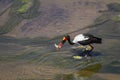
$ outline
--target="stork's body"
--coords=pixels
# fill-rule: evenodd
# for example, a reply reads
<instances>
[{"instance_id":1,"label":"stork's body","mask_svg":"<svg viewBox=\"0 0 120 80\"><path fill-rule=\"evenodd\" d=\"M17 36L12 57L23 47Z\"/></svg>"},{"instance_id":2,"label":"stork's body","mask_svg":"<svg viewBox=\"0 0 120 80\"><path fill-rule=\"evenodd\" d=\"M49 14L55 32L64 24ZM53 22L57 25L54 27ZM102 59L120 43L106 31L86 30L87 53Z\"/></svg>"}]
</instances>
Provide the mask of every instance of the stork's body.
<instances>
[{"instance_id":1,"label":"stork's body","mask_svg":"<svg viewBox=\"0 0 120 80\"><path fill-rule=\"evenodd\" d=\"M77 43L78 44L82 45L82 47L84 47L86 49L83 51L83 53L86 53L87 55L90 56L90 54L89 53L93 50L94 47L91 44L93 44L93 43L102 43L102 39L94 36L90 34L79 34L75 36L72 42L71 39L69 35L67 35L63 37L62 41L57 45L56 46L59 49L62 48L63 45L64 45L65 42L68 41L70 45L73 45ZM87 53L86 52L87 52Z\"/></svg>"}]
</instances>

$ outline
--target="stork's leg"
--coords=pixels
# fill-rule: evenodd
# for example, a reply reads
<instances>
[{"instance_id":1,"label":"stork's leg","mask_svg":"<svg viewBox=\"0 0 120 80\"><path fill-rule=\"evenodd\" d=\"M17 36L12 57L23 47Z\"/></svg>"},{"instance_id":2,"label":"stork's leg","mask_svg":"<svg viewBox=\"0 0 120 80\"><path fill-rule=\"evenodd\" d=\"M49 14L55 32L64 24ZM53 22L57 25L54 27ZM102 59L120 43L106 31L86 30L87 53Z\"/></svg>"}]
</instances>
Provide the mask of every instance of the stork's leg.
<instances>
[{"instance_id":1,"label":"stork's leg","mask_svg":"<svg viewBox=\"0 0 120 80\"><path fill-rule=\"evenodd\" d=\"M82 53L79 55L84 56L91 56L90 51L91 53L94 48L93 46L89 44L89 45L82 46L84 45L82 45L77 47L83 49Z\"/></svg>"},{"instance_id":2,"label":"stork's leg","mask_svg":"<svg viewBox=\"0 0 120 80\"><path fill-rule=\"evenodd\" d=\"M94 48L93 46L89 44L89 45L86 46L85 50L84 50L82 55L89 56L91 56L90 52L92 52Z\"/></svg>"}]
</instances>

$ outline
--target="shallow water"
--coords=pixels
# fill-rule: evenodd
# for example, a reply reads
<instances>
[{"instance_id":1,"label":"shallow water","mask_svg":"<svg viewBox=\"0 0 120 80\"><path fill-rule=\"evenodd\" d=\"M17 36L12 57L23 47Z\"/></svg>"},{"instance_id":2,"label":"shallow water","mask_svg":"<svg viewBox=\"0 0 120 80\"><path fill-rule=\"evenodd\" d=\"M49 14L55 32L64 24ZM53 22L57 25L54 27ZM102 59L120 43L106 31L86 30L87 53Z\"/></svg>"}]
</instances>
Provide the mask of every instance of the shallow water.
<instances>
[{"instance_id":1,"label":"shallow water","mask_svg":"<svg viewBox=\"0 0 120 80\"><path fill-rule=\"evenodd\" d=\"M8 43L1 43L0 46L0 56L0 69L1 73L0 79L8 80L7 79L13 80L22 79L22 80L27 79L31 79L35 80L37 79L44 80L42 79L49 80L115 80L113 79L118 80L120 77L119 78L120 70L120 61L119 57L120 47L120 37L114 35L118 35L119 31L115 33L108 27L109 31L106 32L106 31L105 27L97 27L93 29L88 33L96 34L94 35L101 37L103 40L102 44L93 44L93 45L95 48L93 52L91 53L92 55L92 57L87 59L77 60L73 59L72 56L73 55L82 51L79 49L73 49L71 45L65 44L64 47L60 50L56 50L54 47L54 42L59 42L59 38L58 40L56 39L46 43L44 42L43 44L42 42L38 44L38 43L33 45L33 43L29 44L30 45L24 44L24 45L19 43L19 44L13 42L11 43L8 39ZM6 72L9 70L13 71L11 72L6 74ZM11 75L14 77L11 77L11 78L7 75ZM16 66L14 69L13 66ZM18 72L17 73L17 74L14 73ZM13 74L15 75L13 76L12 74ZM6 77L3 76L6 75Z\"/></svg>"},{"instance_id":2,"label":"shallow water","mask_svg":"<svg viewBox=\"0 0 120 80\"><path fill-rule=\"evenodd\" d=\"M0 80L119 80L120 76L120 57L119 59L120 53L120 22L113 22L112 20L108 20L103 23L104 24L95 25L95 27L91 27L88 29L90 29L89 33L93 34L93 35L101 37L103 39L102 44L92 44L95 48L93 52L91 53L92 57L90 58L80 60L76 60L72 58L72 55L74 55L81 52L81 50L80 49L76 49L74 50L71 46L66 43L62 49L57 51L54 47L54 43L58 43L60 40L60 38L56 38L52 40L43 39L43 40L36 39L31 40L25 39L21 40L8 37L1 37L0 35ZM48 22L50 22L54 20L50 18L56 18L57 17L59 12L61 13L60 20L65 18L63 17L65 17L62 11L64 10L60 9L60 11L54 12L50 15L51 14L48 15L50 19L48 19ZM44 19L41 23L42 26L46 26L48 23L43 24L42 22L45 22ZM51 15L58 14L54 17ZM54 9L57 10L57 8Z\"/></svg>"}]
</instances>

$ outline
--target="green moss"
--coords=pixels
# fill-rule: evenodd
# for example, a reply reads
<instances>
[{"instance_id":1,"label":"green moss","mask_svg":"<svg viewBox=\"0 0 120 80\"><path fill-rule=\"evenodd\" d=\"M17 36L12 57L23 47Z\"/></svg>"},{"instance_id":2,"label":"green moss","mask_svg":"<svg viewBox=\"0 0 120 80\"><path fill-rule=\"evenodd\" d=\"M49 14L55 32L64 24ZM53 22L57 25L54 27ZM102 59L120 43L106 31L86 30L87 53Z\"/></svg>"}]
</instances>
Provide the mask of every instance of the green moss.
<instances>
[{"instance_id":1,"label":"green moss","mask_svg":"<svg viewBox=\"0 0 120 80\"><path fill-rule=\"evenodd\" d=\"M34 0L15 0L12 6L12 12L19 13L24 13L28 10L29 10L30 7L32 7L33 1Z\"/></svg>"},{"instance_id":2,"label":"green moss","mask_svg":"<svg viewBox=\"0 0 120 80\"><path fill-rule=\"evenodd\" d=\"M38 2L40 1L34 0L33 4L25 13L21 14L24 19L28 19L33 18L39 16L40 12L38 11L40 3Z\"/></svg>"},{"instance_id":3,"label":"green moss","mask_svg":"<svg viewBox=\"0 0 120 80\"><path fill-rule=\"evenodd\" d=\"M98 72L102 66L101 64L96 64L89 66L75 73L75 75L76 73L78 77L82 76L83 77L89 77Z\"/></svg>"},{"instance_id":4,"label":"green moss","mask_svg":"<svg viewBox=\"0 0 120 80\"><path fill-rule=\"evenodd\" d=\"M33 0L21 0L20 4L21 2L21 6L18 8L17 12L18 10L18 13L24 13L28 11L33 4Z\"/></svg>"},{"instance_id":5,"label":"green moss","mask_svg":"<svg viewBox=\"0 0 120 80\"><path fill-rule=\"evenodd\" d=\"M120 15L118 15L114 17L111 19L114 21L120 21Z\"/></svg>"}]
</instances>

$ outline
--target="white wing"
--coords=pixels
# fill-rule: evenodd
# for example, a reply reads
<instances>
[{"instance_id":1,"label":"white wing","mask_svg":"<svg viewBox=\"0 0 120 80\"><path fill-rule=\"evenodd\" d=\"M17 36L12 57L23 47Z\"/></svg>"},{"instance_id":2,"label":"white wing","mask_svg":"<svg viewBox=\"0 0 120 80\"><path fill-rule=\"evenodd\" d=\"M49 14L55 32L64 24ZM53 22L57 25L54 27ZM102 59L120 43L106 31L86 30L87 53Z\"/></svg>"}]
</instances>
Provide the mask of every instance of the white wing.
<instances>
[{"instance_id":1,"label":"white wing","mask_svg":"<svg viewBox=\"0 0 120 80\"><path fill-rule=\"evenodd\" d=\"M73 41L73 43L76 43L80 41L88 40L89 38L84 36L83 34L80 34L76 36L75 37Z\"/></svg>"}]
</instances>

